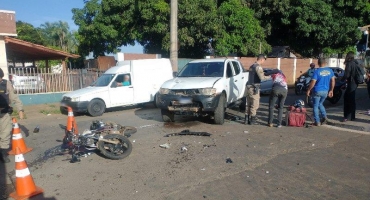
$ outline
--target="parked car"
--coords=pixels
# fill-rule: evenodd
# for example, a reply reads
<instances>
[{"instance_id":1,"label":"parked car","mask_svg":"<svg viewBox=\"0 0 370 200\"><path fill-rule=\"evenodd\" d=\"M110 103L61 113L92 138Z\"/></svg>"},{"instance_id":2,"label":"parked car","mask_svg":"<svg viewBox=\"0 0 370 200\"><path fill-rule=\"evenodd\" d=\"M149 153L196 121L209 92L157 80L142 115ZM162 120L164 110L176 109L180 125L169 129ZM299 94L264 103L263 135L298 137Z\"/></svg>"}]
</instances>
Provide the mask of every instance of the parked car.
<instances>
[{"instance_id":1,"label":"parked car","mask_svg":"<svg viewBox=\"0 0 370 200\"><path fill-rule=\"evenodd\" d=\"M163 121L168 122L174 121L175 114L180 115L209 116L214 118L214 124L223 124L225 111L226 108L241 102L244 95L246 82L248 81L248 72L245 72L241 64L238 60L232 59L219 58L217 59L204 59L194 60L185 65L183 69L178 74L176 78L167 81L161 86L157 104L161 111Z\"/></svg>"},{"instance_id":2,"label":"parked car","mask_svg":"<svg viewBox=\"0 0 370 200\"><path fill-rule=\"evenodd\" d=\"M88 113L92 116L100 116L105 112L106 108L110 108L137 104L151 102L155 102L157 94L161 85L166 81L173 78L173 74L171 64L169 59L144 59L138 60L118 61L117 66L110 68L92 84L88 87L70 92L63 95L60 108L64 114L69 106L72 108L74 112Z\"/></svg>"},{"instance_id":3,"label":"parked car","mask_svg":"<svg viewBox=\"0 0 370 200\"><path fill-rule=\"evenodd\" d=\"M271 77L270 79L262 81L261 82L260 93L263 94L270 94L272 90L272 87L273 83ZM274 69L267 68L263 68L263 70L265 73L272 70Z\"/></svg>"},{"instance_id":4,"label":"parked car","mask_svg":"<svg viewBox=\"0 0 370 200\"><path fill-rule=\"evenodd\" d=\"M40 92L45 88L45 84L43 79L40 74L38 74L37 68L32 66L30 67L10 67L8 68L9 74L9 79L13 86L16 93L31 93Z\"/></svg>"}]
</instances>

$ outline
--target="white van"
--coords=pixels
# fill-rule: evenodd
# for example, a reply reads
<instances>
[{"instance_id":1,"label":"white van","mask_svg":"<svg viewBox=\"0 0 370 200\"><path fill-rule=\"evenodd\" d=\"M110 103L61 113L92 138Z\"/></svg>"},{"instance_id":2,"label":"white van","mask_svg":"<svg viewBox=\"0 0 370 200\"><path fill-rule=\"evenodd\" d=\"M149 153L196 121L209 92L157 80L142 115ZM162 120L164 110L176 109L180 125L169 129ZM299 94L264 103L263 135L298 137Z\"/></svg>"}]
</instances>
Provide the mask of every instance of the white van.
<instances>
[{"instance_id":1,"label":"white van","mask_svg":"<svg viewBox=\"0 0 370 200\"><path fill-rule=\"evenodd\" d=\"M160 87L164 82L173 78L173 74L171 64L169 59L143 59L141 60L119 61L116 66L109 69L92 84L88 87L64 94L61 103L61 111L66 110L67 106L71 107L74 112L86 112L92 116L99 116L103 114L107 108L117 107L149 102L155 102L157 91L158 93Z\"/></svg>"}]
</instances>

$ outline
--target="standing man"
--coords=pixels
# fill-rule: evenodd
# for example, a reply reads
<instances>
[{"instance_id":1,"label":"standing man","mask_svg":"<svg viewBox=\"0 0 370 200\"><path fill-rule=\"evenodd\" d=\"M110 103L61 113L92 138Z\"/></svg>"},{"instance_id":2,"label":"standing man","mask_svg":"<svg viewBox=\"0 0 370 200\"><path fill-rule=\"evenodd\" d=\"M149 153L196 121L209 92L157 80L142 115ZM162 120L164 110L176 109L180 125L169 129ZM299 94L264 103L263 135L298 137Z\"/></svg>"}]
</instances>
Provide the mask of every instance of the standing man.
<instances>
[{"instance_id":1,"label":"standing man","mask_svg":"<svg viewBox=\"0 0 370 200\"><path fill-rule=\"evenodd\" d=\"M354 77L358 63L357 64L354 58L354 52L351 51L347 53L344 64L345 64L345 73L342 79L342 81L346 81L347 82L347 86L344 95L344 107L343 109L344 113L344 117L342 121L342 122L346 122L350 116L350 120L353 121L355 120L356 104L356 90L358 86L355 81Z\"/></svg>"},{"instance_id":2,"label":"standing man","mask_svg":"<svg viewBox=\"0 0 370 200\"><path fill-rule=\"evenodd\" d=\"M22 102L20 100L17 94L14 93L13 87L10 81L3 79L4 73L0 67L0 162L6 163L10 161L8 157L8 153L7 152L9 148L11 140L12 122L10 114L11 114L13 110L10 104L14 104L19 112L19 118L22 119L24 118L24 114Z\"/></svg>"},{"instance_id":3,"label":"standing man","mask_svg":"<svg viewBox=\"0 0 370 200\"><path fill-rule=\"evenodd\" d=\"M254 64L250 66L249 71L249 76L248 81L246 87L247 92L246 93L246 105L245 120L245 124L258 124L256 120L256 116L257 110L259 106L260 96L260 84L262 80L266 80L270 78L270 76L264 76L263 68L261 66L267 58L262 54L261 54L257 56L257 60Z\"/></svg>"},{"instance_id":4,"label":"standing man","mask_svg":"<svg viewBox=\"0 0 370 200\"><path fill-rule=\"evenodd\" d=\"M330 68L326 66L327 64L326 60L323 58L319 58L318 61L319 67L314 73L308 89L307 92L307 96L308 96L312 95L313 99L313 110L314 118L315 122L313 123L317 126L321 126L320 125L328 122L328 120L325 108L323 105L323 103L327 97L327 96L332 97L333 95L333 91L335 84L335 77L333 72ZM321 113L322 118L320 121L319 112ZM312 94L310 94L312 88L313 90Z\"/></svg>"}]
</instances>

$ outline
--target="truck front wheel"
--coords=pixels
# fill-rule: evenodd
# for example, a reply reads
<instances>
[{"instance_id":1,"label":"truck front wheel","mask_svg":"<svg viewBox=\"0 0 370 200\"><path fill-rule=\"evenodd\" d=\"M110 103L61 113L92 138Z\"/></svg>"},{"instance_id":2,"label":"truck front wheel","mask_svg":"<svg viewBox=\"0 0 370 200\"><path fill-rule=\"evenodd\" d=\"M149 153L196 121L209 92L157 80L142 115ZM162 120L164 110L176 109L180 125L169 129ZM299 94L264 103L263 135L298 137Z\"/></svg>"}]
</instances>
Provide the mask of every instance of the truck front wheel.
<instances>
[{"instance_id":1,"label":"truck front wheel","mask_svg":"<svg viewBox=\"0 0 370 200\"><path fill-rule=\"evenodd\" d=\"M105 104L102 100L98 99L93 99L88 105L87 110L89 114L93 117L99 116L103 115L103 114L105 111Z\"/></svg>"},{"instance_id":2,"label":"truck front wheel","mask_svg":"<svg viewBox=\"0 0 370 200\"><path fill-rule=\"evenodd\" d=\"M217 124L222 125L224 123L225 107L225 95L222 94L220 97L217 107L214 113L214 123Z\"/></svg>"},{"instance_id":3,"label":"truck front wheel","mask_svg":"<svg viewBox=\"0 0 370 200\"><path fill-rule=\"evenodd\" d=\"M165 109L161 109L161 113L163 121L166 122L174 122L174 113L169 111Z\"/></svg>"}]
</instances>

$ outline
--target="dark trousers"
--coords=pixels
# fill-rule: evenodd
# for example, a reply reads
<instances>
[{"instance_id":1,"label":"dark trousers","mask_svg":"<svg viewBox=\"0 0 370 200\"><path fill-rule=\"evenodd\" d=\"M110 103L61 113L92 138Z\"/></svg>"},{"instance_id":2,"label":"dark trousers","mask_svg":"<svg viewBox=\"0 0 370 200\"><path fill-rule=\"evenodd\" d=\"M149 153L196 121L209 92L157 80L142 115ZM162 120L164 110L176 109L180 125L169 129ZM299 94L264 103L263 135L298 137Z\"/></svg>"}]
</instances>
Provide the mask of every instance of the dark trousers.
<instances>
[{"instance_id":1,"label":"dark trousers","mask_svg":"<svg viewBox=\"0 0 370 200\"><path fill-rule=\"evenodd\" d=\"M350 120L355 120L356 106L356 89L352 90L354 89L350 90L348 87L344 94L344 119L348 119L350 116Z\"/></svg>"},{"instance_id":2,"label":"dark trousers","mask_svg":"<svg viewBox=\"0 0 370 200\"><path fill-rule=\"evenodd\" d=\"M276 101L278 101L278 125L281 125L282 119L283 109L284 105L287 95L287 91L285 88L277 87L275 89L274 87L270 95L269 102L269 113L268 124L272 124L275 105Z\"/></svg>"},{"instance_id":3,"label":"dark trousers","mask_svg":"<svg viewBox=\"0 0 370 200\"><path fill-rule=\"evenodd\" d=\"M369 97L370 99L370 79L367 83L367 89Z\"/></svg>"}]
</instances>

